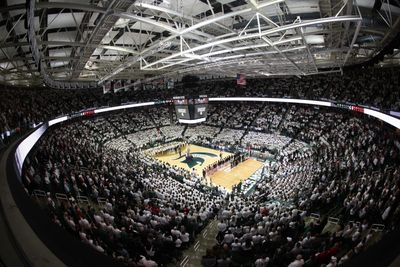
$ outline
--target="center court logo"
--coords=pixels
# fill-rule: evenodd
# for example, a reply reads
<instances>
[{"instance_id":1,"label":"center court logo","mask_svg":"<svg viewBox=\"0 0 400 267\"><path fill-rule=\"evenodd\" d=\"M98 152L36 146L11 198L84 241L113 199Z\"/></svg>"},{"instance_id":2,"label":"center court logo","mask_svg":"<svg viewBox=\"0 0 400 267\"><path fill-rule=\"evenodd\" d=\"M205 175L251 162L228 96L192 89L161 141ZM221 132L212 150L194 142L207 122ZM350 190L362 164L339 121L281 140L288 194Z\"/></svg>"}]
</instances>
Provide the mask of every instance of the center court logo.
<instances>
[{"instance_id":1,"label":"center court logo","mask_svg":"<svg viewBox=\"0 0 400 267\"><path fill-rule=\"evenodd\" d=\"M201 166L202 166L206 158L216 158L219 156L217 155L212 153L202 152L196 152L191 154L192 158L188 159L183 155L176 160L179 160L183 158L185 160L183 160L179 162L187 164L189 168L192 168L198 165Z\"/></svg>"}]
</instances>

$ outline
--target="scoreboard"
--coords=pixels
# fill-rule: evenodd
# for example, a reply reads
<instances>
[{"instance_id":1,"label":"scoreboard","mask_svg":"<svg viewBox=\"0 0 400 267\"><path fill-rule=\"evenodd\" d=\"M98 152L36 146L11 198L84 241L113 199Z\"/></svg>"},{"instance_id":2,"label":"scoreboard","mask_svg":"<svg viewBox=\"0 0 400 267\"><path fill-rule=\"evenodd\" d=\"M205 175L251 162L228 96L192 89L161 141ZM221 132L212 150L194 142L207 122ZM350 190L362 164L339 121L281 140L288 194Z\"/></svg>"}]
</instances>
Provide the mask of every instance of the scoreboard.
<instances>
[{"instance_id":1,"label":"scoreboard","mask_svg":"<svg viewBox=\"0 0 400 267\"><path fill-rule=\"evenodd\" d=\"M178 120L184 119L185 120L190 120L190 116L188 104L189 100L183 97L179 97L175 98L174 96L174 100L173 98L176 113Z\"/></svg>"},{"instance_id":2,"label":"scoreboard","mask_svg":"<svg viewBox=\"0 0 400 267\"><path fill-rule=\"evenodd\" d=\"M203 122L206 120L208 107L208 97L204 95L195 98L191 97L179 96L173 98L173 101L175 108L176 115L180 123L184 123L191 124Z\"/></svg>"},{"instance_id":3,"label":"scoreboard","mask_svg":"<svg viewBox=\"0 0 400 267\"><path fill-rule=\"evenodd\" d=\"M194 100L194 109L195 107L194 117L195 119L204 118L207 116L208 101L208 97L201 97L203 98L198 98Z\"/></svg>"}]
</instances>

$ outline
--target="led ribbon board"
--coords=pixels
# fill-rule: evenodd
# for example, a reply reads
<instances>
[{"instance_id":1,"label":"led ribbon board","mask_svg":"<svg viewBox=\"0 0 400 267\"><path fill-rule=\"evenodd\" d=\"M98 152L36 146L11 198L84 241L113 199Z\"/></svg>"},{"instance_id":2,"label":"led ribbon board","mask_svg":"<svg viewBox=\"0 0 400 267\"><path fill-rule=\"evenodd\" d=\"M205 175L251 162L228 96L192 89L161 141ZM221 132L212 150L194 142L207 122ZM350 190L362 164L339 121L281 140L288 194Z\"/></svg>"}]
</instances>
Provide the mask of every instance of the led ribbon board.
<instances>
[{"instance_id":1,"label":"led ribbon board","mask_svg":"<svg viewBox=\"0 0 400 267\"><path fill-rule=\"evenodd\" d=\"M45 132L46 131L48 127L48 123L44 123L21 142L18 146L15 153L16 166L19 173L19 176L21 176L23 164L28 154L36 143Z\"/></svg>"},{"instance_id":2,"label":"led ribbon board","mask_svg":"<svg viewBox=\"0 0 400 267\"><path fill-rule=\"evenodd\" d=\"M291 103L304 104L321 106L325 106L330 107L332 103L327 101L323 101L307 100L302 99L280 98L272 98L252 97L210 97L209 100L210 102L215 101L229 101L254 102L266 102L287 103Z\"/></svg>"}]
</instances>

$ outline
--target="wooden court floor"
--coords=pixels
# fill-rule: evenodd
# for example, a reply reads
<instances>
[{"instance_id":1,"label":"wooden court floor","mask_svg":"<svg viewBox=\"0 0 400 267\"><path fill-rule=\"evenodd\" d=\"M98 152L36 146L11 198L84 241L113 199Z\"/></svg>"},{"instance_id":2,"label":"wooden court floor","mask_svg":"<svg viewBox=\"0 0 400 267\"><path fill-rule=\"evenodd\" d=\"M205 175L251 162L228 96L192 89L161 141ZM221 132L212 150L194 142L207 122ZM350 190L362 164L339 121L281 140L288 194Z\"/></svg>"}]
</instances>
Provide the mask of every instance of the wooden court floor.
<instances>
[{"instance_id":1,"label":"wooden court floor","mask_svg":"<svg viewBox=\"0 0 400 267\"><path fill-rule=\"evenodd\" d=\"M202 172L204 168L220 159L220 151L191 144L189 144L190 151L194 159L193 161L187 163L185 156L186 147L182 149L181 158L178 153L175 153L159 156L154 157L164 163L165 163L185 169L190 172L195 171L200 176L202 176ZM228 167L219 170L209 177L207 177L208 182L210 182L215 185L222 186L230 191L233 186L248 178L257 170L263 166L263 163L253 159L248 159L232 169ZM233 154L226 152L222 152L222 159Z\"/></svg>"},{"instance_id":2,"label":"wooden court floor","mask_svg":"<svg viewBox=\"0 0 400 267\"><path fill-rule=\"evenodd\" d=\"M215 185L219 185L229 190L231 190L233 186L240 182L245 180L251 176L256 171L263 166L263 163L254 159L248 159L236 166L232 169L228 168L226 170L222 169L213 174L210 178L212 183Z\"/></svg>"}]
</instances>

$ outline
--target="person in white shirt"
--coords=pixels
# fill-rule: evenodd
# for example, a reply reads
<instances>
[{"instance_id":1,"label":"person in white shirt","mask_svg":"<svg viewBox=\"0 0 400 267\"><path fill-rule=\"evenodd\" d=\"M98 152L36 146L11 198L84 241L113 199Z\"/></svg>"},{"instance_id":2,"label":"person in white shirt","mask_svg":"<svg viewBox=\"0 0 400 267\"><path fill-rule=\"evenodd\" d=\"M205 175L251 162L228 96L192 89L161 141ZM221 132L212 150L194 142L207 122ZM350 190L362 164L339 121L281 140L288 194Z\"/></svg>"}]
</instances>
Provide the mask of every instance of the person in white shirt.
<instances>
[{"instance_id":1,"label":"person in white shirt","mask_svg":"<svg viewBox=\"0 0 400 267\"><path fill-rule=\"evenodd\" d=\"M175 241L175 246L176 248L180 248L182 244L182 243L181 239L177 238Z\"/></svg>"},{"instance_id":2,"label":"person in white shirt","mask_svg":"<svg viewBox=\"0 0 400 267\"><path fill-rule=\"evenodd\" d=\"M224 236L224 238L223 242L226 243L230 245L234 240L234 235L230 232L232 231L228 231Z\"/></svg>"},{"instance_id":3,"label":"person in white shirt","mask_svg":"<svg viewBox=\"0 0 400 267\"><path fill-rule=\"evenodd\" d=\"M270 259L268 258L270 257L266 257L264 258L260 258L255 261L255 267L266 267L268 264Z\"/></svg>"},{"instance_id":4,"label":"person in white shirt","mask_svg":"<svg viewBox=\"0 0 400 267\"><path fill-rule=\"evenodd\" d=\"M226 223L222 222L219 222L217 226L219 232L223 232L225 231L227 227Z\"/></svg>"},{"instance_id":5,"label":"person in white shirt","mask_svg":"<svg viewBox=\"0 0 400 267\"><path fill-rule=\"evenodd\" d=\"M330 262L325 266L328 267L336 267L337 265L337 258L334 256L332 256Z\"/></svg>"},{"instance_id":6,"label":"person in white shirt","mask_svg":"<svg viewBox=\"0 0 400 267\"><path fill-rule=\"evenodd\" d=\"M302 255L298 254L300 255L297 255L295 260L288 265L288 267L302 267L304 264L304 258L303 260Z\"/></svg>"},{"instance_id":7,"label":"person in white shirt","mask_svg":"<svg viewBox=\"0 0 400 267\"><path fill-rule=\"evenodd\" d=\"M147 267L156 267L158 266L156 262L151 260L147 260L144 256L140 256L142 257L140 261L139 260L139 264L142 264L142 266Z\"/></svg>"},{"instance_id":8,"label":"person in white shirt","mask_svg":"<svg viewBox=\"0 0 400 267\"><path fill-rule=\"evenodd\" d=\"M190 237L189 233L188 233L184 231L183 231L180 237L181 240L184 246L186 246L189 242L189 237Z\"/></svg>"},{"instance_id":9,"label":"person in white shirt","mask_svg":"<svg viewBox=\"0 0 400 267\"><path fill-rule=\"evenodd\" d=\"M239 251L241 247L241 243L240 243L238 238L235 238L234 242L231 244L231 247L232 251Z\"/></svg>"}]
</instances>

